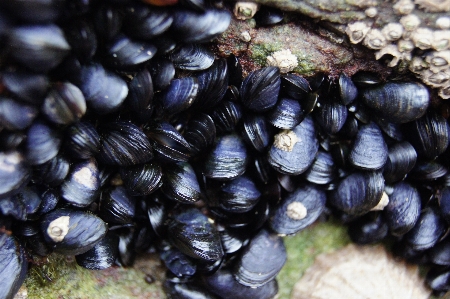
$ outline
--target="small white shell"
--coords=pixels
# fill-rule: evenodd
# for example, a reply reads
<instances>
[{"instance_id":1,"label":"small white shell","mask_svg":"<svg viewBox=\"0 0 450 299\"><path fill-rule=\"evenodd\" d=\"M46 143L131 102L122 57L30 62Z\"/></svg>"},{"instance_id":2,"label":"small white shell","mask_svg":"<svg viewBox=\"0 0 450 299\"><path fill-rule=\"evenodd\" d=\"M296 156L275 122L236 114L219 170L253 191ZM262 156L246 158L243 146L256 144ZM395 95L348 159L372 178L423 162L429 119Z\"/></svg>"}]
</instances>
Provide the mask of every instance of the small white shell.
<instances>
[{"instance_id":1,"label":"small white shell","mask_svg":"<svg viewBox=\"0 0 450 299\"><path fill-rule=\"evenodd\" d=\"M292 71L296 66L297 68L298 64L297 57L291 53L292 52L288 49L286 50L282 50L274 52L274 53L266 58L267 65L270 66L275 66L279 68L281 73L286 73Z\"/></svg>"},{"instance_id":2,"label":"small white shell","mask_svg":"<svg viewBox=\"0 0 450 299\"><path fill-rule=\"evenodd\" d=\"M432 48L438 51L442 51L445 50L450 49L450 30L437 30L433 32Z\"/></svg>"},{"instance_id":3,"label":"small white shell","mask_svg":"<svg viewBox=\"0 0 450 299\"><path fill-rule=\"evenodd\" d=\"M417 28L417 30L412 33L411 38L415 45L417 47L423 50L430 49L432 45L433 39L433 32L431 29L425 28Z\"/></svg>"},{"instance_id":4,"label":"small white shell","mask_svg":"<svg viewBox=\"0 0 450 299\"><path fill-rule=\"evenodd\" d=\"M351 244L334 253L322 254L317 256L313 265L307 270L302 278L296 283L292 292L291 299L318 299L341 298L351 299L362 298L391 298L414 299L427 299L430 295L431 291L425 286L424 279L420 277L418 266L409 264L404 261L397 260L382 246L359 246Z\"/></svg>"},{"instance_id":5,"label":"small white shell","mask_svg":"<svg viewBox=\"0 0 450 299\"><path fill-rule=\"evenodd\" d=\"M437 19L435 23L438 28L443 29L450 29L450 17L448 16L442 16Z\"/></svg>"},{"instance_id":6,"label":"small white shell","mask_svg":"<svg viewBox=\"0 0 450 299\"><path fill-rule=\"evenodd\" d=\"M362 22L356 22L354 23L348 24L347 29L346 27L346 32L349 37L351 43L356 44L362 41L370 30L370 28L366 23Z\"/></svg>"},{"instance_id":7,"label":"small white shell","mask_svg":"<svg viewBox=\"0 0 450 299\"><path fill-rule=\"evenodd\" d=\"M389 197L386 192L383 192L382 196L379 202L376 206L371 209L371 211L380 211L384 209L389 203Z\"/></svg>"},{"instance_id":8,"label":"small white shell","mask_svg":"<svg viewBox=\"0 0 450 299\"><path fill-rule=\"evenodd\" d=\"M282 131L274 136L274 146L279 149L290 152L293 150L295 144L299 141L297 136L294 131L288 130L282 130Z\"/></svg>"},{"instance_id":9,"label":"small white shell","mask_svg":"<svg viewBox=\"0 0 450 299\"><path fill-rule=\"evenodd\" d=\"M250 42L251 40L251 36L249 32L247 31L243 31L240 36L240 39L245 42Z\"/></svg>"},{"instance_id":10,"label":"small white shell","mask_svg":"<svg viewBox=\"0 0 450 299\"><path fill-rule=\"evenodd\" d=\"M378 50L382 48L386 45L386 39L382 33L379 29L371 29L367 34L363 42L364 45L372 49Z\"/></svg>"},{"instance_id":11,"label":"small white shell","mask_svg":"<svg viewBox=\"0 0 450 299\"><path fill-rule=\"evenodd\" d=\"M383 27L382 32L386 39L386 40L390 41L394 41L400 39L402 36L404 30L402 25L399 23L389 23Z\"/></svg>"},{"instance_id":12,"label":"small white shell","mask_svg":"<svg viewBox=\"0 0 450 299\"><path fill-rule=\"evenodd\" d=\"M421 22L418 16L417 16L413 14L408 14L410 15L403 16L399 21L403 26L406 31L413 31L416 29L417 29Z\"/></svg>"},{"instance_id":13,"label":"small white shell","mask_svg":"<svg viewBox=\"0 0 450 299\"><path fill-rule=\"evenodd\" d=\"M233 12L236 18L240 20L244 20L251 19L256 13L259 9L259 4L252 2L237 1L235 4Z\"/></svg>"},{"instance_id":14,"label":"small white shell","mask_svg":"<svg viewBox=\"0 0 450 299\"><path fill-rule=\"evenodd\" d=\"M370 18L374 18L376 15L377 17L378 11L376 7L370 7L365 10L366 17L367 15Z\"/></svg>"},{"instance_id":15,"label":"small white shell","mask_svg":"<svg viewBox=\"0 0 450 299\"><path fill-rule=\"evenodd\" d=\"M307 215L307 210L305 206L300 202L294 201L287 206L287 210L286 213L288 217L294 220L299 220L304 219Z\"/></svg>"},{"instance_id":16,"label":"small white shell","mask_svg":"<svg viewBox=\"0 0 450 299\"><path fill-rule=\"evenodd\" d=\"M395 13L399 14L404 15L410 14L414 9L415 5L414 4L411 0L398 0L394 6L393 6Z\"/></svg>"},{"instance_id":17,"label":"small white shell","mask_svg":"<svg viewBox=\"0 0 450 299\"><path fill-rule=\"evenodd\" d=\"M69 228L70 216L62 216L58 218L49 223L49 225L47 229L47 233L50 238L55 242L61 242L67 234L69 230Z\"/></svg>"}]
</instances>

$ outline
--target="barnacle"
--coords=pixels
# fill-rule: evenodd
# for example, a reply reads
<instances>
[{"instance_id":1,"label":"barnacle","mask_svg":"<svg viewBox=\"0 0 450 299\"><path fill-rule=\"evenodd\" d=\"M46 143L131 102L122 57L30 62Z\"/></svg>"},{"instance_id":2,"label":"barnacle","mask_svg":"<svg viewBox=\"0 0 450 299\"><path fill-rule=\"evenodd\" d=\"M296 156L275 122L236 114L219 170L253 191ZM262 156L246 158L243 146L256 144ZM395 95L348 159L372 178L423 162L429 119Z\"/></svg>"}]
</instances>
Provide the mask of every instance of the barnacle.
<instances>
[{"instance_id":1,"label":"barnacle","mask_svg":"<svg viewBox=\"0 0 450 299\"><path fill-rule=\"evenodd\" d=\"M250 19L255 15L259 8L259 4L252 2L239 1L235 3L235 4L233 12L236 18L240 20L243 20Z\"/></svg>"},{"instance_id":2,"label":"barnacle","mask_svg":"<svg viewBox=\"0 0 450 299\"><path fill-rule=\"evenodd\" d=\"M437 25L435 26L441 29L450 29L450 17L448 16L443 16L436 19L435 25Z\"/></svg>"},{"instance_id":3,"label":"barnacle","mask_svg":"<svg viewBox=\"0 0 450 299\"><path fill-rule=\"evenodd\" d=\"M420 5L418 6L428 12L446 12L450 11L450 0L415 0L415 4Z\"/></svg>"},{"instance_id":4,"label":"barnacle","mask_svg":"<svg viewBox=\"0 0 450 299\"><path fill-rule=\"evenodd\" d=\"M349 24L348 25L346 29L346 32L349 37L351 43L356 44L362 41L366 36L370 29L370 28L366 23L362 22L357 22Z\"/></svg>"},{"instance_id":5,"label":"barnacle","mask_svg":"<svg viewBox=\"0 0 450 299\"><path fill-rule=\"evenodd\" d=\"M386 45L386 39L385 37L379 29L371 29L369 31L364 39L363 44L369 48L378 50L382 48Z\"/></svg>"},{"instance_id":6,"label":"barnacle","mask_svg":"<svg viewBox=\"0 0 450 299\"><path fill-rule=\"evenodd\" d=\"M390 41L394 41L400 39L402 36L404 29L403 31L403 26L399 23L389 23L383 27L382 30L383 35L385 36L386 40Z\"/></svg>"},{"instance_id":7,"label":"barnacle","mask_svg":"<svg viewBox=\"0 0 450 299\"><path fill-rule=\"evenodd\" d=\"M410 0L399 0L393 5L394 10L397 14L406 15L410 14L414 9L414 3Z\"/></svg>"},{"instance_id":8,"label":"barnacle","mask_svg":"<svg viewBox=\"0 0 450 299\"><path fill-rule=\"evenodd\" d=\"M288 49L286 50L282 50L274 52L274 53L266 58L267 60L267 65L270 66L275 66L279 68L281 73L286 73L292 71L296 66L297 68L298 64L297 57L291 53L292 52Z\"/></svg>"},{"instance_id":9,"label":"barnacle","mask_svg":"<svg viewBox=\"0 0 450 299\"><path fill-rule=\"evenodd\" d=\"M399 21L403 26L405 30L405 31L410 32L414 31L419 26L421 22L418 16L414 14L409 14L407 15L402 17Z\"/></svg>"},{"instance_id":10,"label":"barnacle","mask_svg":"<svg viewBox=\"0 0 450 299\"><path fill-rule=\"evenodd\" d=\"M392 67L396 66L400 60L404 57L404 54L400 52L395 44L389 44L380 50L376 52L375 53L375 57L378 61L382 56L388 54L394 57L393 58L389 63L388 66Z\"/></svg>"},{"instance_id":11,"label":"barnacle","mask_svg":"<svg viewBox=\"0 0 450 299\"><path fill-rule=\"evenodd\" d=\"M431 43L432 48L438 51L441 51L446 50L450 48L450 30L435 30L433 33L432 45Z\"/></svg>"},{"instance_id":12,"label":"barnacle","mask_svg":"<svg viewBox=\"0 0 450 299\"><path fill-rule=\"evenodd\" d=\"M432 45L433 39L433 33L431 29L425 28L417 28L417 30L412 33L411 38L414 43L416 47L423 50L430 49Z\"/></svg>"}]
</instances>

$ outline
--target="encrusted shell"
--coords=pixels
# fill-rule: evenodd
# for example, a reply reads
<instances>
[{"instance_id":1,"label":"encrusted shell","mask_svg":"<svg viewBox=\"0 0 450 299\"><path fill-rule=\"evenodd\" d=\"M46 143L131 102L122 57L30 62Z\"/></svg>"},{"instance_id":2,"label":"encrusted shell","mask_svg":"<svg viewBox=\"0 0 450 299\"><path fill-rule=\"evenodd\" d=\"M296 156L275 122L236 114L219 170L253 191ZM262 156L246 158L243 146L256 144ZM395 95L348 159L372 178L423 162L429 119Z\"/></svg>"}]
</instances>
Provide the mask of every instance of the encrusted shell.
<instances>
[{"instance_id":1,"label":"encrusted shell","mask_svg":"<svg viewBox=\"0 0 450 299\"><path fill-rule=\"evenodd\" d=\"M356 44L362 41L366 36L370 29L370 28L366 23L358 21L354 23L348 24L347 29L346 27L346 32L350 39L351 43Z\"/></svg>"}]
</instances>

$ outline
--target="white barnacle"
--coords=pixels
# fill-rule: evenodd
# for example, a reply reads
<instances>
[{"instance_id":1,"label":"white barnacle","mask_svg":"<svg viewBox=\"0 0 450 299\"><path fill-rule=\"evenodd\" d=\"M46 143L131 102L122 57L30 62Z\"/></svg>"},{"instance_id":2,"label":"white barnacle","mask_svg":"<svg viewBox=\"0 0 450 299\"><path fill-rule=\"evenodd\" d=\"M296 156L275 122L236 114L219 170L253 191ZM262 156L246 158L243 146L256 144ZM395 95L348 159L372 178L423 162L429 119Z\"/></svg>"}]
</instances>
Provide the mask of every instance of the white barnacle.
<instances>
[{"instance_id":1,"label":"white barnacle","mask_svg":"<svg viewBox=\"0 0 450 299\"><path fill-rule=\"evenodd\" d=\"M259 4L252 2L239 1L235 3L235 4L233 12L236 18L240 20L242 20L251 19L259 9Z\"/></svg>"},{"instance_id":2,"label":"white barnacle","mask_svg":"<svg viewBox=\"0 0 450 299\"><path fill-rule=\"evenodd\" d=\"M421 22L418 16L413 14L408 14L410 15L403 16L399 21L407 32L411 32L418 28Z\"/></svg>"},{"instance_id":3,"label":"white barnacle","mask_svg":"<svg viewBox=\"0 0 450 299\"><path fill-rule=\"evenodd\" d=\"M351 43L356 44L362 41L370 30L370 28L366 23L358 21L354 23L348 24L347 29L346 27L346 32L349 37Z\"/></svg>"},{"instance_id":4,"label":"white barnacle","mask_svg":"<svg viewBox=\"0 0 450 299\"><path fill-rule=\"evenodd\" d=\"M363 42L364 45L372 49L378 50L382 48L386 45L386 39L382 33L379 29L371 29L367 34Z\"/></svg>"},{"instance_id":5,"label":"white barnacle","mask_svg":"<svg viewBox=\"0 0 450 299\"><path fill-rule=\"evenodd\" d=\"M430 49L432 45L433 37L433 32L431 29L427 28L418 28L413 32L411 36L411 39L414 43L416 47L423 50Z\"/></svg>"},{"instance_id":6,"label":"white barnacle","mask_svg":"<svg viewBox=\"0 0 450 299\"><path fill-rule=\"evenodd\" d=\"M436 27L440 28L441 29L450 29L450 16L442 16L438 18L437 18L435 22Z\"/></svg>"},{"instance_id":7,"label":"white barnacle","mask_svg":"<svg viewBox=\"0 0 450 299\"><path fill-rule=\"evenodd\" d=\"M450 11L450 0L415 0L415 4L420 5L418 6L428 12L446 12Z\"/></svg>"},{"instance_id":8,"label":"white barnacle","mask_svg":"<svg viewBox=\"0 0 450 299\"><path fill-rule=\"evenodd\" d=\"M274 53L266 58L267 65L270 66L275 66L279 68L281 73L286 73L292 71L296 66L297 68L298 64L297 57L291 53L292 52L288 49L286 50L282 50L274 52Z\"/></svg>"},{"instance_id":9,"label":"white barnacle","mask_svg":"<svg viewBox=\"0 0 450 299\"><path fill-rule=\"evenodd\" d=\"M387 41L393 41L397 40L401 38L404 30L402 25L399 23L389 23L383 27L381 31L385 37Z\"/></svg>"},{"instance_id":10,"label":"white barnacle","mask_svg":"<svg viewBox=\"0 0 450 299\"><path fill-rule=\"evenodd\" d=\"M424 83L433 87L438 88L442 87L447 84L447 83L450 79L450 70L443 70L436 73L434 73L430 70L429 69L425 69L420 73L422 79Z\"/></svg>"},{"instance_id":11,"label":"white barnacle","mask_svg":"<svg viewBox=\"0 0 450 299\"><path fill-rule=\"evenodd\" d=\"M279 149L285 151L291 152L293 149L295 144L299 141L297 136L294 131L288 130L282 130L282 131L274 136L274 146Z\"/></svg>"},{"instance_id":12,"label":"white barnacle","mask_svg":"<svg viewBox=\"0 0 450 299\"><path fill-rule=\"evenodd\" d=\"M400 39L397 43L397 47L399 51L403 53L406 52L411 52L414 48L414 43L410 40Z\"/></svg>"},{"instance_id":13,"label":"white barnacle","mask_svg":"<svg viewBox=\"0 0 450 299\"><path fill-rule=\"evenodd\" d=\"M376 206L371 209L371 211L380 211L384 209L389 203L389 197L386 192L383 192L382 196L380 200Z\"/></svg>"},{"instance_id":14,"label":"white barnacle","mask_svg":"<svg viewBox=\"0 0 450 299\"><path fill-rule=\"evenodd\" d=\"M450 81L449 81L445 84L439 90L438 95L443 99L450 99Z\"/></svg>"},{"instance_id":15,"label":"white barnacle","mask_svg":"<svg viewBox=\"0 0 450 299\"><path fill-rule=\"evenodd\" d=\"M450 50L446 50L448 51L439 51L441 52L436 51L430 52L425 55L425 61L428 63L430 71L434 72L432 73L437 73L441 71L446 70L450 65Z\"/></svg>"},{"instance_id":16,"label":"white barnacle","mask_svg":"<svg viewBox=\"0 0 450 299\"><path fill-rule=\"evenodd\" d=\"M366 17L367 15L370 18L374 18L376 15L377 17L378 11L376 7L370 7L365 10Z\"/></svg>"},{"instance_id":17,"label":"white barnacle","mask_svg":"<svg viewBox=\"0 0 450 299\"><path fill-rule=\"evenodd\" d=\"M405 15L409 14L413 11L415 6L413 2L410 0L400 0L396 2L396 3L393 7L394 11L398 14Z\"/></svg>"},{"instance_id":18,"label":"white barnacle","mask_svg":"<svg viewBox=\"0 0 450 299\"><path fill-rule=\"evenodd\" d=\"M294 201L287 206L286 211L286 215L290 218L294 220L299 220L304 219L307 215L307 210L305 206L300 202L298 202Z\"/></svg>"},{"instance_id":19,"label":"white barnacle","mask_svg":"<svg viewBox=\"0 0 450 299\"><path fill-rule=\"evenodd\" d=\"M388 54L392 56L394 56L388 65L388 66L392 67L396 66L403 56L401 52L400 52L395 44L390 44L379 50L380 51L375 52L375 58L378 60L385 55Z\"/></svg>"},{"instance_id":20,"label":"white barnacle","mask_svg":"<svg viewBox=\"0 0 450 299\"><path fill-rule=\"evenodd\" d=\"M438 51L443 51L449 49L450 49L450 30L435 30L433 33L432 48Z\"/></svg>"},{"instance_id":21,"label":"white barnacle","mask_svg":"<svg viewBox=\"0 0 450 299\"><path fill-rule=\"evenodd\" d=\"M421 58L417 56L416 56L414 57L413 57L409 65L409 68L413 73L420 74L420 73L428 68L428 64Z\"/></svg>"},{"instance_id":22,"label":"white barnacle","mask_svg":"<svg viewBox=\"0 0 450 299\"><path fill-rule=\"evenodd\" d=\"M70 216L62 216L52 221L51 221L47 229L47 235L55 242L59 242L63 241L69 230L69 228Z\"/></svg>"}]
</instances>

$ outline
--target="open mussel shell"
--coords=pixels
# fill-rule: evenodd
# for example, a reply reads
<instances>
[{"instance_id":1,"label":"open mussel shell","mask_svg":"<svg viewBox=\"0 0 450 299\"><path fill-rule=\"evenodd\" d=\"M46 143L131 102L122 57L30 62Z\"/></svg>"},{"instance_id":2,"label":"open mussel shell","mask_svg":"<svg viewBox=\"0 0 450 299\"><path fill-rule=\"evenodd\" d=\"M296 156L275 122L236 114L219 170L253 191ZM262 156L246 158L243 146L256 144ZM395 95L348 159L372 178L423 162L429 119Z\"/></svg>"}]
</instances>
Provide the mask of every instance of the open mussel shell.
<instances>
[{"instance_id":1,"label":"open mussel shell","mask_svg":"<svg viewBox=\"0 0 450 299\"><path fill-rule=\"evenodd\" d=\"M14 297L25 280L28 268L28 261L25 254L25 250L17 243L13 236L9 236L4 233L0 233L0 278L2 283L0 285L0 298L10 299Z\"/></svg>"},{"instance_id":2,"label":"open mussel shell","mask_svg":"<svg viewBox=\"0 0 450 299\"><path fill-rule=\"evenodd\" d=\"M168 55L168 58L173 64L177 69L196 71L208 69L214 62L214 54L207 48L201 45L197 44L184 44L179 46L173 51Z\"/></svg>"},{"instance_id":3,"label":"open mussel shell","mask_svg":"<svg viewBox=\"0 0 450 299\"><path fill-rule=\"evenodd\" d=\"M146 195L150 194L159 188L162 184L162 170L159 164L152 162L143 164L122 168L120 171L121 177L126 187L130 194L134 196L141 195Z\"/></svg>"},{"instance_id":4,"label":"open mussel shell","mask_svg":"<svg viewBox=\"0 0 450 299\"><path fill-rule=\"evenodd\" d=\"M427 114L415 121L408 124L405 129L407 132L407 137L416 150L419 156L430 160L434 159L443 153L447 148L449 141L449 137L450 129L445 118L435 112L428 112Z\"/></svg>"},{"instance_id":5,"label":"open mussel shell","mask_svg":"<svg viewBox=\"0 0 450 299\"><path fill-rule=\"evenodd\" d=\"M194 104L195 107L202 110L206 110L212 108L222 100L228 87L228 70L227 61L224 59L215 60L212 66L206 70L201 72L197 77L199 85L199 91L198 95L197 100Z\"/></svg>"},{"instance_id":6,"label":"open mussel shell","mask_svg":"<svg viewBox=\"0 0 450 299\"><path fill-rule=\"evenodd\" d=\"M159 101L165 114L172 115L180 112L190 107L194 102L198 94L199 90L199 81L194 77L186 77L172 80L170 84L161 94L158 98Z\"/></svg>"},{"instance_id":7,"label":"open mussel shell","mask_svg":"<svg viewBox=\"0 0 450 299\"><path fill-rule=\"evenodd\" d=\"M22 103L9 98L4 97L0 97L0 126L1 126L9 130L21 130L25 129L32 124L33 120L35 119L39 112L39 110L34 106Z\"/></svg>"},{"instance_id":8,"label":"open mussel shell","mask_svg":"<svg viewBox=\"0 0 450 299\"><path fill-rule=\"evenodd\" d=\"M268 147L271 140L271 128L264 116L256 115L249 115L244 118L243 123L242 135L245 141L249 144L255 149L260 152L264 152L267 147Z\"/></svg>"},{"instance_id":9,"label":"open mussel shell","mask_svg":"<svg viewBox=\"0 0 450 299\"><path fill-rule=\"evenodd\" d=\"M221 260L224 254L219 234L213 225L209 222L208 218L197 209L189 208L182 211L176 211L170 218L168 224L168 235L169 241L183 253L195 259L199 259L205 261L216 261Z\"/></svg>"},{"instance_id":10,"label":"open mussel shell","mask_svg":"<svg viewBox=\"0 0 450 299\"><path fill-rule=\"evenodd\" d=\"M35 169L34 181L46 184L50 186L59 186L64 180L69 172L70 164L69 160L64 157L60 155L57 155L46 163L36 166Z\"/></svg>"},{"instance_id":11,"label":"open mussel shell","mask_svg":"<svg viewBox=\"0 0 450 299\"><path fill-rule=\"evenodd\" d=\"M339 132L344 125L347 118L347 107L341 104L336 101L325 101L318 106L315 110L315 118L320 125L324 130L327 133L331 135Z\"/></svg>"},{"instance_id":12,"label":"open mussel shell","mask_svg":"<svg viewBox=\"0 0 450 299\"><path fill-rule=\"evenodd\" d=\"M85 252L92 248L104 237L107 232L107 225L98 217L90 213L68 209L57 209L45 215L42 219L41 226L41 230L44 235L46 241L51 245L55 252L67 255L77 255Z\"/></svg>"},{"instance_id":13,"label":"open mussel shell","mask_svg":"<svg viewBox=\"0 0 450 299\"><path fill-rule=\"evenodd\" d=\"M8 35L8 45L10 50L9 53L18 62L26 67L39 72L45 72L56 67L68 54L71 48L64 36L63 32L57 25L28 25L26 26L18 26L11 30Z\"/></svg>"},{"instance_id":14,"label":"open mussel shell","mask_svg":"<svg viewBox=\"0 0 450 299\"><path fill-rule=\"evenodd\" d=\"M342 104L347 105L353 102L356 98L358 94L358 91L355 85L351 79L343 73L339 76L339 93Z\"/></svg>"},{"instance_id":15,"label":"open mussel shell","mask_svg":"<svg viewBox=\"0 0 450 299\"><path fill-rule=\"evenodd\" d=\"M182 42L187 43L196 42L198 43L207 42L218 36L226 30L231 20L231 15L227 10L212 9L208 9L203 12L197 12L181 9L174 12L173 17L173 23L171 27L171 32Z\"/></svg>"},{"instance_id":16,"label":"open mussel shell","mask_svg":"<svg viewBox=\"0 0 450 299\"><path fill-rule=\"evenodd\" d=\"M27 184L31 176L31 170L24 156L20 152L16 151L12 151L8 152L0 152L0 199L5 198L19 192L21 188Z\"/></svg>"},{"instance_id":17,"label":"open mussel shell","mask_svg":"<svg viewBox=\"0 0 450 299\"><path fill-rule=\"evenodd\" d=\"M148 136L152 142L153 147L157 155L167 161L176 162L180 161L185 163L189 158L191 154L191 149L189 144L181 134L169 123L165 121L160 121L162 122L155 123L148 126L146 131Z\"/></svg>"},{"instance_id":18,"label":"open mussel shell","mask_svg":"<svg viewBox=\"0 0 450 299\"><path fill-rule=\"evenodd\" d=\"M108 223L123 224L127 224L132 222L135 215L136 209L135 197L130 196L126 189L121 186L117 186L110 190L102 192L100 202L99 216Z\"/></svg>"},{"instance_id":19,"label":"open mussel shell","mask_svg":"<svg viewBox=\"0 0 450 299\"><path fill-rule=\"evenodd\" d=\"M242 83L240 91L241 100L244 106L249 109L256 112L262 112L270 109L276 105L280 88L280 70L276 67L266 67L252 72L246 77Z\"/></svg>"},{"instance_id":20,"label":"open mussel shell","mask_svg":"<svg viewBox=\"0 0 450 299\"><path fill-rule=\"evenodd\" d=\"M135 3L126 8L124 16L125 20L123 28L126 34L134 38L142 40L149 40L163 33L169 29L173 21L173 17L169 10L162 8L152 6L151 8L142 4Z\"/></svg>"},{"instance_id":21,"label":"open mussel shell","mask_svg":"<svg viewBox=\"0 0 450 299\"><path fill-rule=\"evenodd\" d=\"M400 182L394 186L394 190L389 196L389 203L384 209L383 214L389 228L391 234L395 236L399 236L403 235L412 229L419 219L421 208L421 199L418 191L408 183Z\"/></svg>"},{"instance_id":22,"label":"open mussel shell","mask_svg":"<svg viewBox=\"0 0 450 299\"><path fill-rule=\"evenodd\" d=\"M213 206L217 206L228 212L239 213L247 212L254 208L260 198L261 194L253 181L247 176L243 175L233 180L224 183L218 182L214 183L213 181L207 183L207 190L208 202Z\"/></svg>"},{"instance_id":23,"label":"open mussel shell","mask_svg":"<svg viewBox=\"0 0 450 299\"><path fill-rule=\"evenodd\" d=\"M283 235L289 235L294 234L312 224L322 213L325 207L326 197L325 192L312 185L307 185L297 189L291 193L289 193L279 205L275 209L270 219L270 227L277 233Z\"/></svg>"},{"instance_id":24,"label":"open mussel shell","mask_svg":"<svg viewBox=\"0 0 450 299\"><path fill-rule=\"evenodd\" d=\"M79 75L77 76L75 84L79 87L82 92L89 107L99 114L104 114L112 112L120 107L127 96L128 92L128 86L124 80L114 73L103 68L103 66L99 64L92 64L82 67Z\"/></svg>"},{"instance_id":25,"label":"open mussel shell","mask_svg":"<svg viewBox=\"0 0 450 299\"><path fill-rule=\"evenodd\" d=\"M30 164L35 165L42 164L48 161L57 155L61 144L61 140L59 134L55 130L48 126L42 121L35 121L30 127L27 133L26 146L26 155L27 159Z\"/></svg>"},{"instance_id":26,"label":"open mussel shell","mask_svg":"<svg viewBox=\"0 0 450 299\"><path fill-rule=\"evenodd\" d=\"M353 215L358 215L365 214L377 205L381 199L384 189L384 178L380 172L356 172L341 180L335 191L330 198L329 203L344 212Z\"/></svg>"},{"instance_id":27,"label":"open mussel shell","mask_svg":"<svg viewBox=\"0 0 450 299\"><path fill-rule=\"evenodd\" d=\"M81 118L86 112L86 101L80 89L76 86L67 82L55 84L49 92L43 103L42 110L43 114L52 122L58 124L70 124L75 122Z\"/></svg>"},{"instance_id":28,"label":"open mussel shell","mask_svg":"<svg viewBox=\"0 0 450 299\"><path fill-rule=\"evenodd\" d=\"M203 175L208 178L219 180L231 180L241 175L245 172L246 166L248 162L248 157L245 145L240 137L235 134L230 134L217 138L213 149L207 154L203 167Z\"/></svg>"},{"instance_id":29,"label":"open mussel shell","mask_svg":"<svg viewBox=\"0 0 450 299\"><path fill-rule=\"evenodd\" d=\"M216 128L213 120L208 114L202 113L191 119L188 123L187 128L184 133L184 137L191 147L191 151L193 154L197 154L206 149L213 144L216 137Z\"/></svg>"},{"instance_id":30,"label":"open mussel shell","mask_svg":"<svg viewBox=\"0 0 450 299\"><path fill-rule=\"evenodd\" d=\"M431 207L427 207L421 211L420 217L413 228L405 235L404 240L412 249L422 251L428 249L432 247L437 243L444 233L447 228L445 222L442 218L439 213L435 208Z\"/></svg>"},{"instance_id":31,"label":"open mussel shell","mask_svg":"<svg viewBox=\"0 0 450 299\"><path fill-rule=\"evenodd\" d=\"M382 168L386 162L388 157L388 149L381 131L375 123L372 122L361 127L357 135L351 151L348 158L350 162L354 167L365 170L376 170Z\"/></svg>"},{"instance_id":32,"label":"open mussel shell","mask_svg":"<svg viewBox=\"0 0 450 299\"><path fill-rule=\"evenodd\" d=\"M297 175L302 173L308 169L313 162L319 148L319 144L316 135L313 121L311 117L306 117L302 122L291 130L284 130L275 135L274 143L271 147L268 154L268 161L273 168L278 172L290 175Z\"/></svg>"},{"instance_id":33,"label":"open mussel shell","mask_svg":"<svg viewBox=\"0 0 450 299\"><path fill-rule=\"evenodd\" d=\"M392 183L397 182L403 179L414 167L416 163L417 158L417 154L413 146L407 141L392 144L389 148L387 161L383 169L383 175L387 183Z\"/></svg>"},{"instance_id":34,"label":"open mussel shell","mask_svg":"<svg viewBox=\"0 0 450 299\"><path fill-rule=\"evenodd\" d=\"M424 115L428 107L430 100L429 94L427 88L422 84L411 82L389 82L382 85L374 87L366 88L362 90L362 99L365 104L380 116L393 123L406 123L417 119Z\"/></svg>"},{"instance_id":35,"label":"open mussel shell","mask_svg":"<svg viewBox=\"0 0 450 299\"><path fill-rule=\"evenodd\" d=\"M163 184L161 189L164 194L169 198L183 203L192 203L198 200L200 196L200 187L194 170L190 164L186 162L181 162L168 165L163 169Z\"/></svg>"},{"instance_id":36,"label":"open mussel shell","mask_svg":"<svg viewBox=\"0 0 450 299\"><path fill-rule=\"evenodd\" d=\"M91 204L96 199L99 194L100 190L99 170L95 158L90 158L92 159L82 161L74 165L69 176L61 186L61 195L64 200L70 204L77 207L85 207Z\"/></svg>"},{"instance_id":37,"label":"open mussel shell","mask_svg":"<svg viewBox=\"0 0 450 299\"><path fill-rule=\"evenodd\" d=\"M355 220L350 223L348 229L348 233L352 241L358 244L362 245L369 244L373 244L379 242L385 238L388 234L388 226L382 214L378 212L370 212Z\"/></svg>"},{"instance_id":38,"label":"open mussel shell","mask_svg":"<svg viewBox=\"0 0 450 299\"><path fill-rule=\"evenodd\" d=\"M86 252L75 256L77 264L87 269L92 270L103 270L113 266L118 256L118 250L119 240L118 236L111 232L108 232L104 238L92 248Z\"/></svg>"},{"instance_id":39,"label":"open mussel shell","mask_svg":"<svg viewBox=\"0 0 450 299\"><path fill-rule=\"evenodd\" d=\"M210 115L213 120L216 127L216 131L219 133L232 132L241 119L243 112L241 106L235 102L224 100L214 108Z\"/></svg>"},{"instance_id":40,"label":"open mussel shell","mask_svg":"<svg viewBox=\"0 0 450 299\"><path fill-rule=\"evenodd\" d=\"M336 175L336 167L331 154L325 151L319 150L315 159L311 166L304 174L305 179L310 182L316 184L323 185L327 184L331 182L335 179Z\"/></svg>"},{"instance_id":41,"label":"open mussel shell","mask_svg":"<svg viewBox=\"0 0 450 299\"><path fill-rule=\"evenodd\" d=\"M281 129L291 129L298 125L304 118L303 112L299 102L296 100L288 98L281 98L273 109L268 117L268 121L274 126Z\"/></svg>"},{"instance_id":42,"label":"open mussel shell","mask_svg":"<svg viewBox=\"0 0 450 299\"><path fill-rule=\"evenodd\" d=\"M65 143L65 150L69 152L74 158L81 159L87 159L94 156L100 152L100 137L95 128L91 123L81 121L74 124L68 128L65 132L66 136Z\"/></svg>"},{"instance_id":43,"label":"open mussel shell","mask_svg":"<svg viewBox=\"0 0 450 299\"><path fill-rule=\"evenodd\" d=\"M147 162L153 158L152 148L146 135L142 132L140 128L130 122L114 122L106 124L102 127L100 132L101 140L101 150L99 156L99 160L103 163L109 165L129 166Z\"/></svg>"},{"instance_id":44,"label":"open mussel shell","mask_svg":"<svg viewBox=\"0 0 450 299\"><path fill-rule=\"evenodd\" d=\"M273 280L285 263L287 259L286 250L282 238L263 229L251 239L250 243L243 249L242 253L237 262L233 271L233 274L236 280L242 285L255 288L259 287Z\"/></svg>"},{"instance_id":45,"label":"open mussel shell","mask_svg":"<svg viewBox=\"0 0 450 299\"><path fill-rule=\"evenodd\" d=\"M274 279L263 285L257 288L245 286L236 281L232 274L229 270L224 269L220 269L212 275L208 276L203 276L203 281L209 290L213 293L223 298L246 299L269 299L274 298L278 292L278 285L276 280Z\"/></svg>"}]
</instances>

